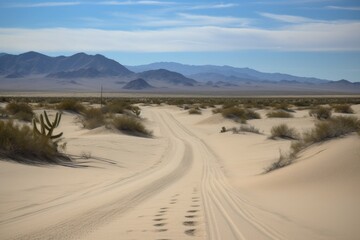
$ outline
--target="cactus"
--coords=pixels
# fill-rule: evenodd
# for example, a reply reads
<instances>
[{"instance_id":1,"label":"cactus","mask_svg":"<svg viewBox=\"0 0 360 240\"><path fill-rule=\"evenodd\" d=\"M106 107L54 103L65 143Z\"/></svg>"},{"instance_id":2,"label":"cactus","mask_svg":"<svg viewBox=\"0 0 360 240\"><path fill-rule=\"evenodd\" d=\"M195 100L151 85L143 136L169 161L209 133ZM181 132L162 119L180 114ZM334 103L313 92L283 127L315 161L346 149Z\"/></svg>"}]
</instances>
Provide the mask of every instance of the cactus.
<instances>
[{"instance_id":1,"label":"cactus","mask_svg":"<svg viewBox=\"0 0 360 240\"><path fill-rule=\"evenodd\" d=\"M61 113L56 113L56 116L53 122L50 121L46 112L47 111L44 111L44 115L42 113L40 116L40 124L41 130L40 132L38 128L35 119L33 119L33 128L35 133L41 135L48 137L48 138L53 139L59 138L61 137L63 133L62 132L58 134L54 135L53 134L53 130L59 125L61 118ZM45 120L44 122L44 117L45 115Z\"/></svg>"}]
</instances>

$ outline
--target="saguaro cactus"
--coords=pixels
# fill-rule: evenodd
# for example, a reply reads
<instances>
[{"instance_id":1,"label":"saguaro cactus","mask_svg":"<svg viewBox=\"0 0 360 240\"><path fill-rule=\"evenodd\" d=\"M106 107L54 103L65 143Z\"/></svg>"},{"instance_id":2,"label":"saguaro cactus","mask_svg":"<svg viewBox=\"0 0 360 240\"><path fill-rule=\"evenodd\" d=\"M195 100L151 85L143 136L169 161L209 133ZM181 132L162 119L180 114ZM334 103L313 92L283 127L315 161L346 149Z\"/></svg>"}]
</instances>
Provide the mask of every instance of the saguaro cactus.
<instances>
[{"instance_id":1,"label":"saguaro cactus","mask_svg":"<svg viewBox=\"0 0 360 240\"><path fill-rule=\"evenodd\" d=\"M41 129L39 132L35 119L33 119L33 128L35 133L38 134L45 136L51 139L61 138L59 137L61 137L63 133L62 132L58 134L54 135L53 134L54 129L59 125L61 118L61 114L57 113L53 122L50 121L46 112L45 110L44 112L44 116L43 114L40 114L40 125ZM44 117L45 115L45 120L44 122Z\"/></svg>"}]
</instances>

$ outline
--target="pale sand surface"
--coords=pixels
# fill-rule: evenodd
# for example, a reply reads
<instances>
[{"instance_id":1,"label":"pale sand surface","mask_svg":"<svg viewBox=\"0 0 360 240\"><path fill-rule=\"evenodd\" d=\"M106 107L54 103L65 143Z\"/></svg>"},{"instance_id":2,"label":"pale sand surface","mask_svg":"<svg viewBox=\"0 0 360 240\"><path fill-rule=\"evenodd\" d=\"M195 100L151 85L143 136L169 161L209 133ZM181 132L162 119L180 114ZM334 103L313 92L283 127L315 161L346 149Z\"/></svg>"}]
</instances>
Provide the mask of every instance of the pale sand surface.
<instances>
[{"instance_id":1,"label":"pale sand surface","mask_svg":"<svg viewBox=\"0 0 360 240\"><path fill-rule=\"evenodd\" d=\"M360 232L358 225L360 221L360 140L356 134L315 145L304 151L295 163L285 168L263 175L264 168L279 157L279 150L288 151L291 142L287 140L268 140L271 127L284 122L301 132L314 126L315 120L309 117L307 110L296 111L294 119L269 119L265 117L267 110L258 110L263 119L247 121L261 130L261 135L250 133L234 134L230 132L220 133L221 126L232 127L240 125L222 118L219 114L212 115L211 109L203 110L203 115L191 115L177 107L161 106L157 107L143 107L142 115L148 128L154 131L154 138L145 138L130 136L104 128L89 130L82 129L74 114L65 112L59 130L64 132L64 137L67 144L67 153L73 155L79 163L76 167L56 166L39 167L0 161L0 239L285 239L358 239ZM90 152L92 156L88 159L80 159L81 154ZM360 118L360 105L352 106Z\"/></svg>"}]
</instances>

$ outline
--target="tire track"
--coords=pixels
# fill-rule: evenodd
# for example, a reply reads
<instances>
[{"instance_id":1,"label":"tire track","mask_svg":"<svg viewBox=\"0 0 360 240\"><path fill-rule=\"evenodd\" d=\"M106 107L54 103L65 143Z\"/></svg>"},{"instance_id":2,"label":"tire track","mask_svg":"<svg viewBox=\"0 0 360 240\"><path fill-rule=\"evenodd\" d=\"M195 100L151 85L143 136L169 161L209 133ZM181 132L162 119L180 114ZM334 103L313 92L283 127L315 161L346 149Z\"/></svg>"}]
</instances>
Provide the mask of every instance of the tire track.
<instances>
[{"instance_id":1,"label":"tire track","mask_svg":"<svg viewBox=\"0 0 360 240\"><path fill-rule=\"evenodd\" d=\"M169 131L173 134L168 138L172 141L172 146L183 151L180 155L181 157L174 169L165 175L152 181L142 185L142 187L129 192L126 196L115 199L111 202L107 202L96 208L87 211L78 216L68 219L53 226L47 227L39 231L33 233L15 237L14 239L79 239L94 231L99 227L103 225L134 207L150 197L162 191L181 178L190 169L192 162L192 148L187 142L177 137L175 133L167 123L161 118L159 119L166 128L166 131ZM147 181L142 178L141 179L135 178L133 182L129 181L128 184L138 181ZM162 171L164 167L163 168L157 169L155 173L158 173ZM174 156L178 156L180 154L173 154Z\"/></svg>"}]
</instances>

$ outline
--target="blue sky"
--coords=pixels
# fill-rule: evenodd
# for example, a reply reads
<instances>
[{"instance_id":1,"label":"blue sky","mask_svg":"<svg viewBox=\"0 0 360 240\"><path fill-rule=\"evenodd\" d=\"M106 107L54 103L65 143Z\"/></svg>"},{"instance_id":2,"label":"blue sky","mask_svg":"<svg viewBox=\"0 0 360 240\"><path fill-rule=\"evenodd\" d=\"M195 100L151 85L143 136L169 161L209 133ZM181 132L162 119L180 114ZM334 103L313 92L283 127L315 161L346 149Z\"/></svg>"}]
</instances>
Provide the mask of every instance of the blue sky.
<instances>
[{"instance_id":1,"label":"blue sky","mask_svg":"<svg viewBox=\"0 0 360 240\"><path fill-rule=\"evenodd\" d=\"M32 50L53 56L60 55L70 55L77 52L99 53L116 60L125 65L145 64L158 61L173 61L183 63L200 65L205 64L228 65L239 67L248 67L267 72L280 72L303 76L311 76L335 80L344 78L353 81L360 81L360 1L348 0L263 0L241 1L179 1L175 0L101 1L84 0L62 1L31 1L1 0L0 5L0 52L13 53L20 53Z\"/></svg>"}]
</instances>

